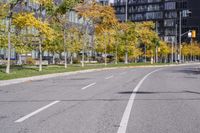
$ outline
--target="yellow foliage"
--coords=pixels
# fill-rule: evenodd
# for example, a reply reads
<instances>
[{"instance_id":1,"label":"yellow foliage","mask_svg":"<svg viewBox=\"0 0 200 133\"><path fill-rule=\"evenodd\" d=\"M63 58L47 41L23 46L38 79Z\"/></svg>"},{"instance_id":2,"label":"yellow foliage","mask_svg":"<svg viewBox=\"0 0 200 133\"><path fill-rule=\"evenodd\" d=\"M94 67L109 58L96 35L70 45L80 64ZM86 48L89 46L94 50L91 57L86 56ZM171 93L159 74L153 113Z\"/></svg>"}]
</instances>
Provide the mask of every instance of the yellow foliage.
<instances>
[{"instance_id":1,"label":"yellow foliage","mask_svg":"<svg viewBox=\"0 0 200 133\"><path fill-rule=\"evenodd\" d=\"M47 6L53 4L53 1L51 0L33 0L34 3L37 3L43 6Z\"/></svg>"},{"instance_id":2,"label":"yellow foliage","mask_svg":"<svg viewBox=\"0 0 200 133\"><path fill-rule=\"evenodd\" d=\"M153 41L153 39L155 39L159 40L159 38L157 34L153 29L154 27L154 23L152 22L144 22L140 23L137 23L136 26L136 30L138 33L140 41L148 47L152 47L152 45L155 45Z\"/></svg>"},{"instance_id":3,"label":"yellow foliage","mask_svg":"<svg viewBox=\"0 0 200 133\"><path fill-rule=\"evenodd\" d=\"M96 31L97 32L99 33L106 32L106 30L114 28L118 23L118 21L115 15L115 12L113 8L109 6L103 6L94 2L93 3L87 4L82 4L78 5L75 9L78 13L80 16L84 18L84 20L89 21L93 21L91 22L95 25Z\"/></svg>"},{"instance_id":4,"label":"yellow foliage","mask_svg":"<svg viewBox=\"0 0 200 133\"><path fill-rule=\"evenodd\" d=\"M49 27L48 23L44 22L43 22L39 20L34 17L33 13L20 13L18 14L14 17L13 22L16 26L22 29L23 28L28 27L32 27L37 29L40 33L40 34L46 36L44 37L50 40L52 40L54 36L54 31L53 29Z\"/></svg>"},{"instance_id":5,"label":"yellow foliage","mask_svg":"<svg viewBox=\"0 0 200 133\"><path fill-rule=\"evenodd\" d=\"M182 54L186 56L188 56L192 54L192 55L196 55L196 56L200 55L200 47L198 43L196 42L195 42L191 44L183 43L182 46L183 44L182 50Z\"/></svg>"},{"instance_id":6,"label":"yellow foliage","mask_svg":"<svg viewBox=\"0 0 200 133\"><path fill-rule=\"evenodd\" d=\"M159 52L158 50L159 55L162 56L167 57L168 53L169 55L171 51L169 50L171 50L169 46L168 46L166 42L162 41L160 41L160 48L159 46L160 50Z\"/></svg>"}]
</instances>

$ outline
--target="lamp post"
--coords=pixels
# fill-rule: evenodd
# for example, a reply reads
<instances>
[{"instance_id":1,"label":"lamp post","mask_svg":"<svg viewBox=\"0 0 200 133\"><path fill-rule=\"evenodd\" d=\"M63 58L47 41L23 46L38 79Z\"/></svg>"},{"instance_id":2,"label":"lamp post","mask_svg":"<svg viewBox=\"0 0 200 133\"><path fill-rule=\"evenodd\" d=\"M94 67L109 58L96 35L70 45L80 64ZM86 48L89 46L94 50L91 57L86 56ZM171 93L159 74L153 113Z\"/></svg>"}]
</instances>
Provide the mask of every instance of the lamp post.
<instances>
[{"instance_id":1,"label":"lamp post","mask_svg":"<svg viewBox=\"0 0 200 133\"><path fill-rule=\"evenodd\" d=\"M182 32L182 11L179 11L179 60L181 63L181 53L182 55L181 51L181 47L182 39L181 40Z\"/></svg>"},{"instance_id":2,"label":"lamp post","mask_svg":"<svg viewBox=\"0 0 200 133\"><path fill-rule=\"evenodd\" d=\"M191 40L190 41L191 46L192 44L192 32L190 32L192 31L188 32L188 36ZM194 60L193 59L192 54L192 50L190 48L191 53L190 51L191 56L190 54L191 58L190 56L190 61Z\"/></svg>"},{"instance_id":3,"label":"lamp post","mask_svg":"<svg viewBox=\"0 0 200 133\"><path fill-rule=\"evenodd\" d=\"M104 34L104 57L105 55L104 60L104 65L107 66L107 51L106 38L106 31Z\"/></svg>"},{"instance_id":4,"label":"lamp post","mask_svg":"<svg viewBox=\"0 0 200 133\"><path fill-rule=\"evenodd\" d=\"M186 33L182 34L182 15L183 15L182 11L179 11L179 59L181 63L181 56L182 52L181 54L181 48L182 38L181 37ZM190 10L187 10L185 14L184 12L184 16L188 17L188 15L192 13ZM189 30L189 32L190 32L190 31ZM188 33L188 32L187 31L187 33Z\"/></svg>"},{"instance_id":5,"label":"lamp post","mask_svg":"<svg viewBox=\"0 0 200 133\"><path fill-rule=\"evenodd\" d=\"M126 4L125 7L126 5L125 10L125 22L127 22L128 18L128 0L126 0Z\"/></svg>"},{"instance_id":6,"label":"lamp post","mask_svg":"<svg viewBox=\"0 0 200 133\"><path fill-rule=\"evenodd\" d=\"M173 63L174 57L173 59L174 47L174 39L173 37L172 42L171 55L171 63Z\"/></svg>"},{"instance_id":7,"label":"lamp post","mask_svg":"<svg viewBox=\"0 0 200 133\"><path fill-rule=\"evenodd\" d=\"M125 14L125 22L129 21L128 20L128 0L126 0ZM125 64L128 64L128 55L127 46L126 46L125 59ZM126 43L125 45L127 45L127 40Z\"/></svg>"}]
</instances>

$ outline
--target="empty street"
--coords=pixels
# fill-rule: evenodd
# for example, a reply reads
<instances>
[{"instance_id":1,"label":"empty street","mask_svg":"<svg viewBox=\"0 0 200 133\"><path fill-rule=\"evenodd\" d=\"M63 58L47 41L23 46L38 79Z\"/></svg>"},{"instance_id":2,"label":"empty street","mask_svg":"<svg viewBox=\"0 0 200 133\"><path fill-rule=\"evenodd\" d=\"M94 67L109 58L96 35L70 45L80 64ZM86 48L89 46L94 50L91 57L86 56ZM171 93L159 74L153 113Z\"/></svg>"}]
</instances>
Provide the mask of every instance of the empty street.
<instances>
[{"instance_id":1,"label":"empty street","mask_svg":"<svg viewBox=\"0 0 200 133\"><path fill-rule=\"evenodd\" d=\"M200 70L199 65L187 65L185 66L137 68L122 68L98 71L77 74L27 82L11 85L4 86L0 87L0 133L199 133L200 129Z\"/></svg>"}]
</instances>

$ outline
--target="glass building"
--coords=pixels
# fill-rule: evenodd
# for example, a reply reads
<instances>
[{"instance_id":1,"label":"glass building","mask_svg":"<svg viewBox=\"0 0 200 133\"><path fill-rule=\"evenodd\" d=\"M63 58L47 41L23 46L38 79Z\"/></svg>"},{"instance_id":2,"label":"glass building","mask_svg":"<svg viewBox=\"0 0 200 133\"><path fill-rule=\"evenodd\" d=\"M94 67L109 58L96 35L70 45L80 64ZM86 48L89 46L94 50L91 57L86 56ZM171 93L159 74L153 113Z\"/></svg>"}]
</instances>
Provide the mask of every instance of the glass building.
<instances>
[{"instance_id":1,"label":"glass building","mask_svg":"<svg viewBox=\"0 0 200 133\"><path fill-rule=\"evenodd\" d=\"M125 21L126 7L126 1L127 3L127 16L128 21L140 22L141 21L153 21L156 23L156 27L159 34L165 41L169 42L176 41L177 43L179 35L180 31L179 29L180 25L180 19L181 21L181 28L182 34L190 30L196 30L197 32L197 39L200 40L199 27L200 29L200 10L199 6L200 4L200 0L126 0L114 0L114 3L113 7L115 8L117 16L120 21ZM182 36L182 40L185 41L189 40L186 33L186 36Z\"/></svg>"}]
</instances>

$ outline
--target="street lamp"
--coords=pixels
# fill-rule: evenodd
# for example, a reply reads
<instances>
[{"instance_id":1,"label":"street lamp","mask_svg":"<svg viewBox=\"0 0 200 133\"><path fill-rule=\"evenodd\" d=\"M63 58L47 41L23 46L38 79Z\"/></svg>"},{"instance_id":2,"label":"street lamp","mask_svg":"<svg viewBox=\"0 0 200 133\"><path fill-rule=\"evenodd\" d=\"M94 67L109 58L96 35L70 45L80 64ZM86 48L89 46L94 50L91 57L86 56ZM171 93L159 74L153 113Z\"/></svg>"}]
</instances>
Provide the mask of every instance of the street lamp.
<instances>
[{"instance_id":1,"label":"street lamp","mask_svg":"<svg viewBox=\"0 0 200 133\"><path fill-rule=\"evenodd\" d=\"M128 18L128 0L126 0L126 4L125 7L126 5L125 10L125 22L127 22Z\"/></svg>"},{"instance_id":2,"label":"street lamp","mask_svg":"<svg viewBox=\"0 0 200 133\"><path fill-rule=\"evenodd\" d=\"M125 9L126 14L125 14L125 22L127 22L128 21L128 0L126 0L126 7L125 7L126 9ZM128 52L126 47L126 52L125 52L125 64L128 64ZM127 45L127 44L124 44ZM127 43L127 42L126 42Z\"/></svg>"},{"instance_id":3,"label":"street lamp","mask_svg":"<svg viewBox=\"0 0 200 133\"><path fill-rule=\"evenodd\" d=\"M191 38L192 38L192 32L190 30L188 33L188 37Z\"/></svg>"},{"instance_id":4,"label":"street lamp","mask_svg":"<svg viewBox=\"0 0 200 133\"><path fill-rule=\"evenodd\" d=\"M189 38L191 38L192 41L192 31L190 30L184 33L179 35L180 36L179 39L183 37L182 36L186 35L187 34ZM181 63L181 54L182 50L181 52L182 46L180 42L179 46L180 44L179 48L180 46L179 50L179 54L180 54L178 57L178 58Z\"/></svg>"},{"instance_id":5,"label":"street lamp","mask_svg":"<svg viewBox=\"0 0 200 133\"><path fill-rule=\"evenodd\" d=\"M179 60L181 63L181 56L182 52L181 54L181 49L182 37L181 39L182 35L182 18L183 12L181 11L179 11ZM185 10L184 15L185 13L185 17L186 17L190 14L193 13L189 10Z\"/></svg>"}]
</instances>

